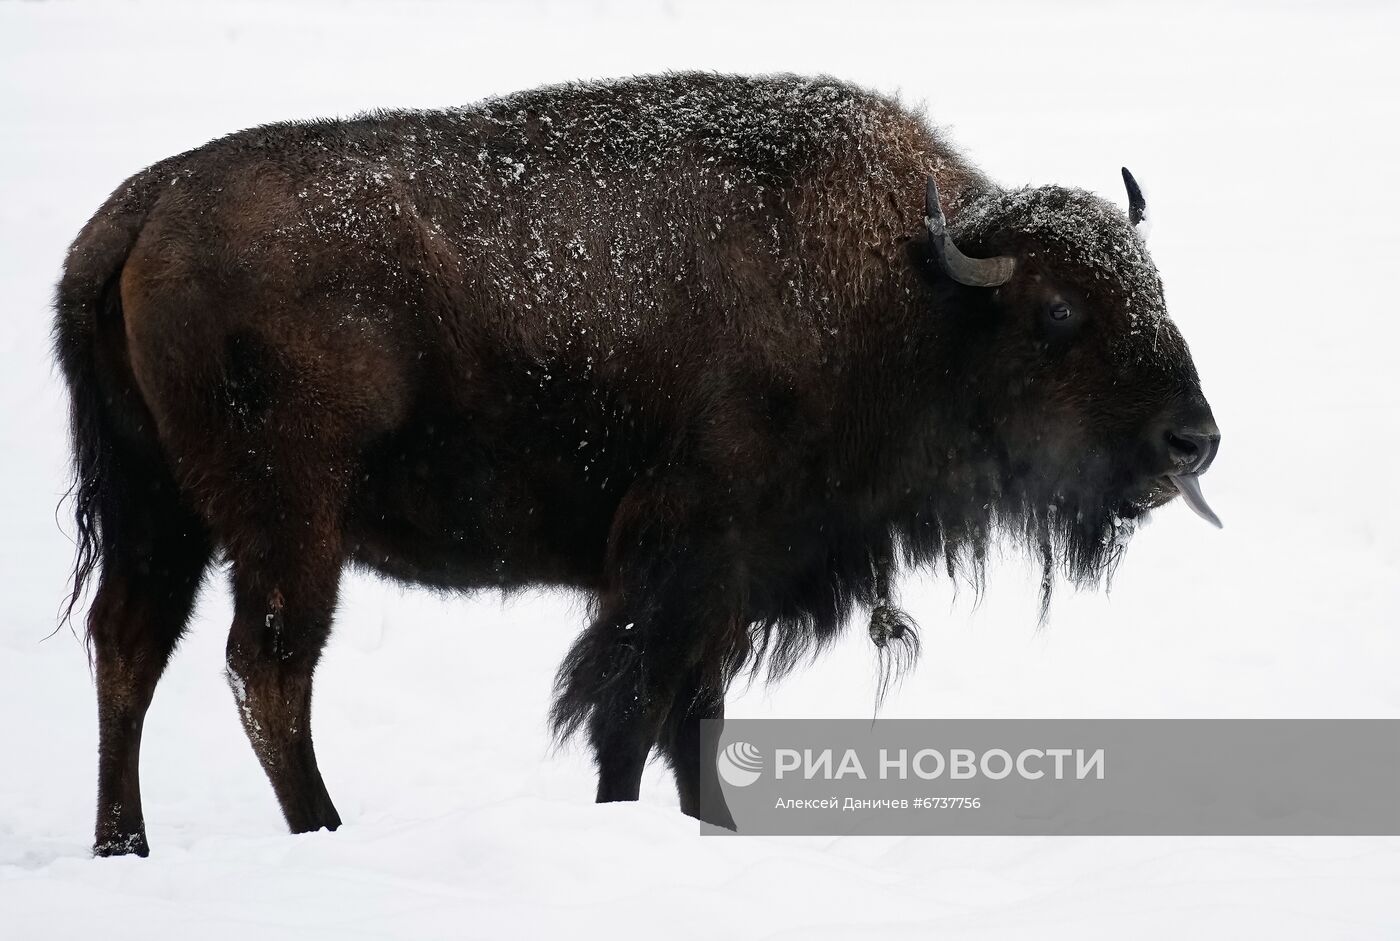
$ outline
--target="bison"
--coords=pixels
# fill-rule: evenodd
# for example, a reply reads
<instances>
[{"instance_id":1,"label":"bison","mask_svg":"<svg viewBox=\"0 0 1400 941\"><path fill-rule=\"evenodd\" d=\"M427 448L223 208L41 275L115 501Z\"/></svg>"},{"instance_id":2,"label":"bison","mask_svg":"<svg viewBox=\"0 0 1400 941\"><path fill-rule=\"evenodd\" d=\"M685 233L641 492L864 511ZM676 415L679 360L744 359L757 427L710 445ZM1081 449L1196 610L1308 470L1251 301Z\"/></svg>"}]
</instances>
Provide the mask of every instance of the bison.
<instances>
[{"instance_id":1,"label":"bison","mask_svg":"<svg viewBox=\"0 0 1400 941\"><path fill-rule=\"evenodd\" d=\"M560 739L584 729L597 760L599 801L632 800L654 747L673 767L683 811L728 826L727 811L698 804L714 755L700 753L701 721L723 719L725 690L741 671L780 674L830 641L856 608L872 611L871 636L890 654L913 643L910 625L891 600L891 577L902 566L932 565L978 581L991 543L1025 546L1052 580L1101 584L1146 513L1177 496L1212 520L1199 488L1220 436L1138 230L1146 206L1128 172L1129 213L1088 192L1056 186L1002 189L961 156L920 115L892 99L828 78L673 74L542 88L455 110L392 112L254 127L153 165L124 183L76 237L56 294L56 352L70 392L78 549L69 614L96 577L86 634L95 663L100 735L96 854L147 854L137 763L144 714L210 565L228 562L235 608L226 671L244 727L293 832L336 828L341 822L317 768L310 726L313 672L328 636L345 566L450 591L563 585L591 599L591 619L558 672L553 727Z\"/></svg>"}]
</instances>

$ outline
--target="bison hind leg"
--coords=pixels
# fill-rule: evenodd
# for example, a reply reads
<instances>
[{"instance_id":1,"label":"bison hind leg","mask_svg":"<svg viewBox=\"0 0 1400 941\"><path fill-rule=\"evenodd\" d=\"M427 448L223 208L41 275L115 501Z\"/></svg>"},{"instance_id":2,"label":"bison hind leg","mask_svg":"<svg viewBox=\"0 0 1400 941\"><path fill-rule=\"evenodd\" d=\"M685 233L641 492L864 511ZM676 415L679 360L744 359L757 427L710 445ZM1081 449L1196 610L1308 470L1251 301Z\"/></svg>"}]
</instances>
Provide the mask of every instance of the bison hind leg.
<instances>
[{"instance_id":1,"label":"bison hind leg","mask_svg":"<svg viewBox=\"0 0 1400 941\"><path fill-rule=\"evenodd\" d=\"M309 450L321 460L295 462L291 443L283 443L266 489L270 497L258 503L247 499L238 502L238 515L223 526L239 538L229 540L235 613L226 648L227 675L246 735L273 788L290 830L297 833L339 828L341 821L324 784L314 751L311 727L313 675L331 630L345 556L343 526L345 462L327 441Z\"/></svg>"},{"instance_id":2,"label":"bison hind leg","mask_svg":"<svg viewBox=\"0 0 1400 941\"><path fill-rule=\"evenodd\" d=\"M94 850L96 856L148 855L139 776L139 759L144 719L158 682L187 623L211 555L210 539L200 520L180 502L174 482L158 457L134 449L115 445L116 456L103 483L99 583L88 618L88 638L95 663L99 727L99 768Z\"/></svg>"}]
</instances>

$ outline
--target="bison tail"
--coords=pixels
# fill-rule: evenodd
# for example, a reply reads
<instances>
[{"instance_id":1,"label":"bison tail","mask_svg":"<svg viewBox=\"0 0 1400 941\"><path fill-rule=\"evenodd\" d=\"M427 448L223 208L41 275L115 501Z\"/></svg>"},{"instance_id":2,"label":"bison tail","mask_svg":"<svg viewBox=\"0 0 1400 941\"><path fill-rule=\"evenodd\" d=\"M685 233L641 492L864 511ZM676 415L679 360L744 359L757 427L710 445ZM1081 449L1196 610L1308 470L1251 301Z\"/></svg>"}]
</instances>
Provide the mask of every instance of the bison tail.
<instances>
[{"instance_id":1,"label":"bison tail","mask_svg":"<svg viewBox=\"0 0 1400 941\"><path fill-rule=\"evenodd\" d=\"M146 173L132 179L91 219L70 248L55 296L54 346L56 358L69 391L73 481L64 500L71 499L75 525L76 555L72 572L71 590L61 610L60 624L71 624L72 614L89 589L92 576L119 537L121 493L116 492L113 469L118 438L123 426L141 428L146 424L121 413L141 401L127 359L119 283L124 266L148 214Z\"/></svg>"}]
</instances>

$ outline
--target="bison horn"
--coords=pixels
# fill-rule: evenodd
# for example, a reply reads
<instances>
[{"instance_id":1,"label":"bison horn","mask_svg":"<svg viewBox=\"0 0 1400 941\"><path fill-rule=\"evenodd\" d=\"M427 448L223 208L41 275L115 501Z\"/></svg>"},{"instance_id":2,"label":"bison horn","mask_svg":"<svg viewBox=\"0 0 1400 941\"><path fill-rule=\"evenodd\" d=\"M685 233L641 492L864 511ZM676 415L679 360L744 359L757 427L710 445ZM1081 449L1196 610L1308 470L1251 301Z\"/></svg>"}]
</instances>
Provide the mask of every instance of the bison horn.
<instances>
[{"instance_id":1,"label":"bison horn","mask_svg":"<svg viewBox=\"0 0 1400 941\"><path fill-rule=\"evenodd\" d=\"M1129 203L1129 221L1135 227L1139 227L1147 218L1147 208L1145 198L1141 188L1129 170L1124 166L1121 173L1127 190Z\"/></svg>"},{"instance_id":2,"label":"bison horn","mask_svg":"<svg viewBox=\"0 0 1400 941\"><path fill-rule=\"evenodd\" d=\"M930 236L933 251L942 269L954 280L964 285L976 287L995 287L1006 283L1012 276L1015 266L1015 259L1008 256L980 259L971 258L962 253L947 232L946 221L940 205L939 197L934 178L930 176L927 183L925 220Z\"/></svg>"}]
</instances>

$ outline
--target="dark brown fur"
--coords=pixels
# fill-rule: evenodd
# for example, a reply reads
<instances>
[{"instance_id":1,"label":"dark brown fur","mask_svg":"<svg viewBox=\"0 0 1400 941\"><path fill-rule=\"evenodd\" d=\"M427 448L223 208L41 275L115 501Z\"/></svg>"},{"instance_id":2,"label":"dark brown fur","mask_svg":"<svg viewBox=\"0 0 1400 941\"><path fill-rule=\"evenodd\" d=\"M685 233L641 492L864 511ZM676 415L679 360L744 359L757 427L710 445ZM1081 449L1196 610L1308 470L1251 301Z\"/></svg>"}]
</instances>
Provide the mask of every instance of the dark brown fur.
<instances>
[{"instance_id":1,"label":"dark brown fur","mask_svg":"<svg viewBox=\"0 0 1400 941\"><path fill-rule=\"evenodd\" d=\"M994 186L898 103L831 80L685 75L543 89L452 112L392 114L249 129L153 166L124 184L74 242L58 293L57 349L72 393L80 544L75 600L92 571L101 576L88 624L97 666L101 735L97 852L146 852L136 765L142 718L213 552L229 560L236 608L227 659L241 717L293 831L340 824L317 770L309 726L312 672L329 632L341 570L350 562L397 579L453 590L559 584L589 593L595 616L561 668L554 723L561 735L586 726L599 761L599 800L634 798L647 753L656 745L675 768L685 811L698 813L700 720L722 717L724 689L739 670L765 662L779 674L832 637L854 606L887 602L889 572L900 560L977 572L997 532L1027 544L1074 580L1096 581L1118 557L1119 531L1165 497L1155 441L1163 424L1205 408L1189 355L1160 306L1160 283L1120 211L1086 194L1053 188L1009 193ZM930 260L922 219L924 180L934 174L966 250L1017 254L1017 279L994 292L950 283ZM1064 292L1094 316L1074 337L1048 334L1034 311Z\"/></svg>"}]
</instances>

